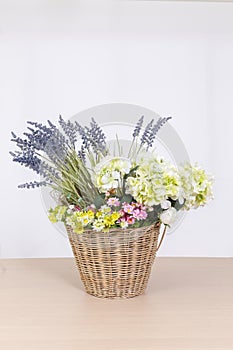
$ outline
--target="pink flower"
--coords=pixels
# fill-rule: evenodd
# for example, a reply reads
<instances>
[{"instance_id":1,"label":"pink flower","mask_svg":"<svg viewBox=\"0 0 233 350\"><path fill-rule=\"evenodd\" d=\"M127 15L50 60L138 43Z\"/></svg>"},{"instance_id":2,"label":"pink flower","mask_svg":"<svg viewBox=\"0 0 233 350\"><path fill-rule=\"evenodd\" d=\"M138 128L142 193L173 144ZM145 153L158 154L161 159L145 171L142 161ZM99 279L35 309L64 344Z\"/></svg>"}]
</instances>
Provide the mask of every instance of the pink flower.
<instances>
[{"instance_id":1,"label":"pink flower","mask_svg":"<svg viewBox=\"0 0 233 350\"><path fill-rule=\"evenodd\" d=\"M128 214L132 214L134 210L134 206L127 203L123 203L123 208L124 212Z\"/></svg>"},{"instance_id":2,"label":"pink flower","mask_svg":"<svg viewBox=\"0 0 233 350\"><path fill-rule=\"evenodd\" d=\"M110 206L117 206L115 207L120 206L120 200L116 197L112 197L108 199L107 204Z\"/></svg>"},{"instance_id":3,"label":"pink flower","mask_svg":"<svg viewBox=\"0 0 233 350\"><path fill-rule=\"evenodd\" d=\"M130 216L131 218L131 215L126 213L121 209L119 212L121 215L121 217L117 220L120 221L127 221Z\"/></svg>"},{"instance_id":4,"label":"pink flower","mask_svg":"<svg viewBox=\"0 0 233 350\"><path fill-rule=\"evenodd\" d=\"M138 220L142 220L147 218L147 214L146 211L138 209L135 209L133 212L133 217L137 219Z\"/></svg>"},{"instance_id":5,"label":"pink flower","mask_svg":"<svg viewBox=\"0 0 233 350\"><path fill-rule=\"evenodd\" d=\"M123 217L124 217L126 213L125 213L123 209L122 208L119 212L122 218Z\"/></svg>"},{"instance_id":6,"label":"pink flower","mask_svg":"<svg viewBox=\"0 0 233 350\"><path fill-rule=\"evenodd\" d=\"M120 223L127 222L126 217L122 216L117 220L117 223Z\"/></svg>"},{"instance_id":7,"label":"pink flower","mask_svg":"<svg viewBox=\"0 0 233 350\"><path fill-rule=\"evenodd\" d=\"M132 226L135 222L135 218L132 216L128 216L127 218L127 222L128 224L132 224Z\"/></svg>"}]
</instances>

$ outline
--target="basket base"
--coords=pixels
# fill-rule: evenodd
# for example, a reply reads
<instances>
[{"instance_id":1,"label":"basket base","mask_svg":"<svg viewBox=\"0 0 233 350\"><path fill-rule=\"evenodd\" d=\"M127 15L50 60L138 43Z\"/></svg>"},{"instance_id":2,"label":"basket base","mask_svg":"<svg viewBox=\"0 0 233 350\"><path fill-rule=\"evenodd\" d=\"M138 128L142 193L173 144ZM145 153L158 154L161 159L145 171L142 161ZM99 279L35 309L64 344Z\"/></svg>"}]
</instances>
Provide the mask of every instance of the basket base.
<instances>
[{"instance_id":1,"label":"basket base","mask_svg":"<svg viewBox=\"0 0 233 350\"><path fill-rule=\"evenodd\" d=\"M86 293L90 295L98 298L107 299L128 299L136 297L145 294L146 289L147 287L148 281L145 281L143 285L144 286L138 287L138 288L134 286L132 290L124 286L124 288L117 288L105 290L104 289L100 290L88 288L90 286L88 286L84 284L84 289Z\"/></svg>"},{"instance_id":2,"label":"basket base","mask_svg":"<svg viewBox=\"0 0 233 350\"><path fill-rule=\"evenodd\" d=\"M140 293L131 294L122 296L118 296L110 295L112 296L106 295L94 294L90 292L88 292L86 291L87 294L100 299L129 299L139 296L141 296L145 294L145 291L140 292Z\"/></svg>"}]
</instances>

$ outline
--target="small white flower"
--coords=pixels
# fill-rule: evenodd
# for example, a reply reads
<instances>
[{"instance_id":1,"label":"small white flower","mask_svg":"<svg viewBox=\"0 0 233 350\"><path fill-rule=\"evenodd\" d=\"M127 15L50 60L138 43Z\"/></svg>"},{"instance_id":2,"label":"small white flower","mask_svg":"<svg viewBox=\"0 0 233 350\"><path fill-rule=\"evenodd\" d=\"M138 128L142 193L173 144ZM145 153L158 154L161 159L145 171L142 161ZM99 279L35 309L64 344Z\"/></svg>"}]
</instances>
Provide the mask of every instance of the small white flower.
<instances>
[{"instance_id":1,"label":"small white flower","mask_svg":"<svg viewBox=\"0 0 233 350\"><path fill-rule=\"evenodd\" d=\"M184 197L183 193L179 195L178 200L180 205L183 205L185 200Z\"/></svg>"},{"instance_id":2,"label":"small white flower","mask_svg":"<svg viewBox=\"0 0 233 350\"><path fill-rule=\"evenodd\" d=\"M160 214L160 220L163 224L168 225L172 224L175 221L177 213L176 209L172 207L170 207L170 208L164 211Z\"/></svg>"},{"instance_id":3,"label":"small white flower","mask_svg":"<svg viewBox=\"0 0 233 350\"><path fill-rule=\"evenodd\" d=\"M98 232L99 232L103 230L105 226L102 219L96 219L93 223L93 229Z\"/></svg>"},{"instance_id":4,"label":"small white flower","mask_svg":"<svg viewBox=\"0 0 233 350\"><path fill-rule=\"evenodd\" d=\"M67 225L73 227L71 228L75 228L75 221L74 223L70 217L67 217L65 221Z\"/></svg>"},{"instance_id":5,"label":"small white flower","mask_svg":"<svg viewBox=\"0 0 233 350\"><path fill-rule=\"evenodd\" d=\"M120 228L126 229L128 227L128 223L125 221L121 221L120 226L122 227Z\"/></svg>"},{"instance_id":6,"label":"small white flower","mask_svg":"<svg viewBox=\"0 0 233 350\"><path fill-rule=\"evenodd\" d=\"M105 205L102 205L100 209L103 211L107 209L107 210L110 209L108 205L104 204Z\"/></svg>"},{"instance_id":7,"label":"small white flower","mask_svg":"<svg viewBox=\"0 0 233 350\"><path fill-rule=\"evenodd\" d=\"M161 208L164 209L169 209L171 206L171 202L169 200L165 200L161 202Z\"/></svg>"}]
</instances>

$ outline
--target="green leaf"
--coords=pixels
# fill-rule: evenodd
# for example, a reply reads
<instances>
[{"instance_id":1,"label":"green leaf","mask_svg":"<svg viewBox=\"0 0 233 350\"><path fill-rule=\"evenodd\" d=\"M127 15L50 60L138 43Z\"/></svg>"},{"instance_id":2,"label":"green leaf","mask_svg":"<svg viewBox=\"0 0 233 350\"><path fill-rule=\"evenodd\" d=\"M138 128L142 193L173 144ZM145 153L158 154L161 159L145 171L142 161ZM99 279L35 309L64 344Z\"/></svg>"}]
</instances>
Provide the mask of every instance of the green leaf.
<instances>
[{"instance_id":1,"label":"green leaf","mask_svg":"<svg viewBox=\"0 0 233 350\"><path fill-rule=\"evenodd\" d=\"M104 194L102 194L98 195L98 196L94 198L94 203L93 203L98 210L102 205L106 204L105 203L104 196Z\"/></svg>"},{"instance_id":2,"label":"green leaf","mask_svg":"<svg viewBox=\"0 0 233 350\"><path fill-rule=\"evenodd\" d=\"M129 194L125 194L121 199L121 203L127 202L125 203L131 203L133 199L133 197Z\"/></svg>"},{"instance_id":3,"label":"green leaf","mask_svg":"<svg viewBox=\"0 0 233 350\"><path fill-rule=\"evenodd\" d=\"M178 199L177 200L173 200L169 198L170 202L171 200L172 207L173 207L178 211L184 206L185 202L182 204L181 205Z\"/></svg>"},{"instance_id":4,"label":"green leaf","mask_svg":"<svg viewBox=\"0 0 233 350\"><path fill-rule=\"evenodd\" d=\"M135 167L131 169L129 173L124 175L124 179L126 179L131 176L134 176L136 171L139 167L139 165L135 166Z\"/></svg>"}]
</instances>

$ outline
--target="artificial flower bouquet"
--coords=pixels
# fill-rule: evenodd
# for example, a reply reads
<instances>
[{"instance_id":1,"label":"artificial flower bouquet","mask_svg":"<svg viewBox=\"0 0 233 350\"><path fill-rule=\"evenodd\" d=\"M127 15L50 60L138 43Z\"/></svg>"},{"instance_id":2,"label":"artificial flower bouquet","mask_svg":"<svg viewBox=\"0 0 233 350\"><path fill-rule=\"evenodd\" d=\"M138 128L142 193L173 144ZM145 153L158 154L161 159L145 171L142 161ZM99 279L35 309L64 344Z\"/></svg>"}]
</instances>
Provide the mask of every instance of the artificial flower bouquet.
<instances>
[{"instance_id":1,"label":"artificial flower bouquet","mask_svg":"<svg viewBox=\"0 0 233 350\"><path fill-rule=\"evenodd\" d=\"M58 200L57 206L49 210L49 219L54 223L60 221L66 226L82 279L87 291L96 296L112 297L119 296L128 297L140 294L144 291L147 281L146 277L140 291L136 291L137 283L130 290L124 286L128 291L122 293L122 271L111 271L111 278L107 283L107 287L103 289L104 283L99 276L98 267L104 259L99 260L92 272L97 271L94 279L100 279L98 294L96 286L89 290L87 283L92 284L93 276L86 281L90 268L95 262L90 262L87 272L83 271L84 267L80 265L80 248L83 243L80 237L89 235L92 239L100 239L108 237L110 244L108 248L101 246L98 250L105 249L103 254L110 263L112 269L114 253L111 249L111 236L117 233L119 237L128 237L127 244L132 250L136 240L130 240L134 233L140 231L145 236L152 228L156 228L156 236L150 235L155 242L154 250L149 252L152 256L149 266L145 265L145 256L140 264L138 274L142 274L140 269L146 266L150 269L155 254L160 225L170 226L174 221L179 210L187 210L205 205L212 197L212 177L198 166L187 163L177 167L157 154L153 148L157 133L160 128L171 118L159 118L156 123L153 119L145 127L143 116L139 119L133 131L131 146L124 150L117 136L113 146L109 144L103 131L96 121L92 117L89 126L82 126L77 122L65 121L60 115L59 119L60 129L48 120L48 125L44 125L34 122L29 122L28 131L24 133L25 138L21 138L12 133L12 140L17 146L19 150L15 152L10 152L13 157L13 161L29 168L41 176L40 181L32 181L18 186L22 188L34 188L48 185L57 196ZM87 255L94 256L92 249ZM120 243L114 248L119 249ZM122 265L117 259L116 264ZM86 250L86 246L81 249Z\"/></svg>"}]
</instances>

